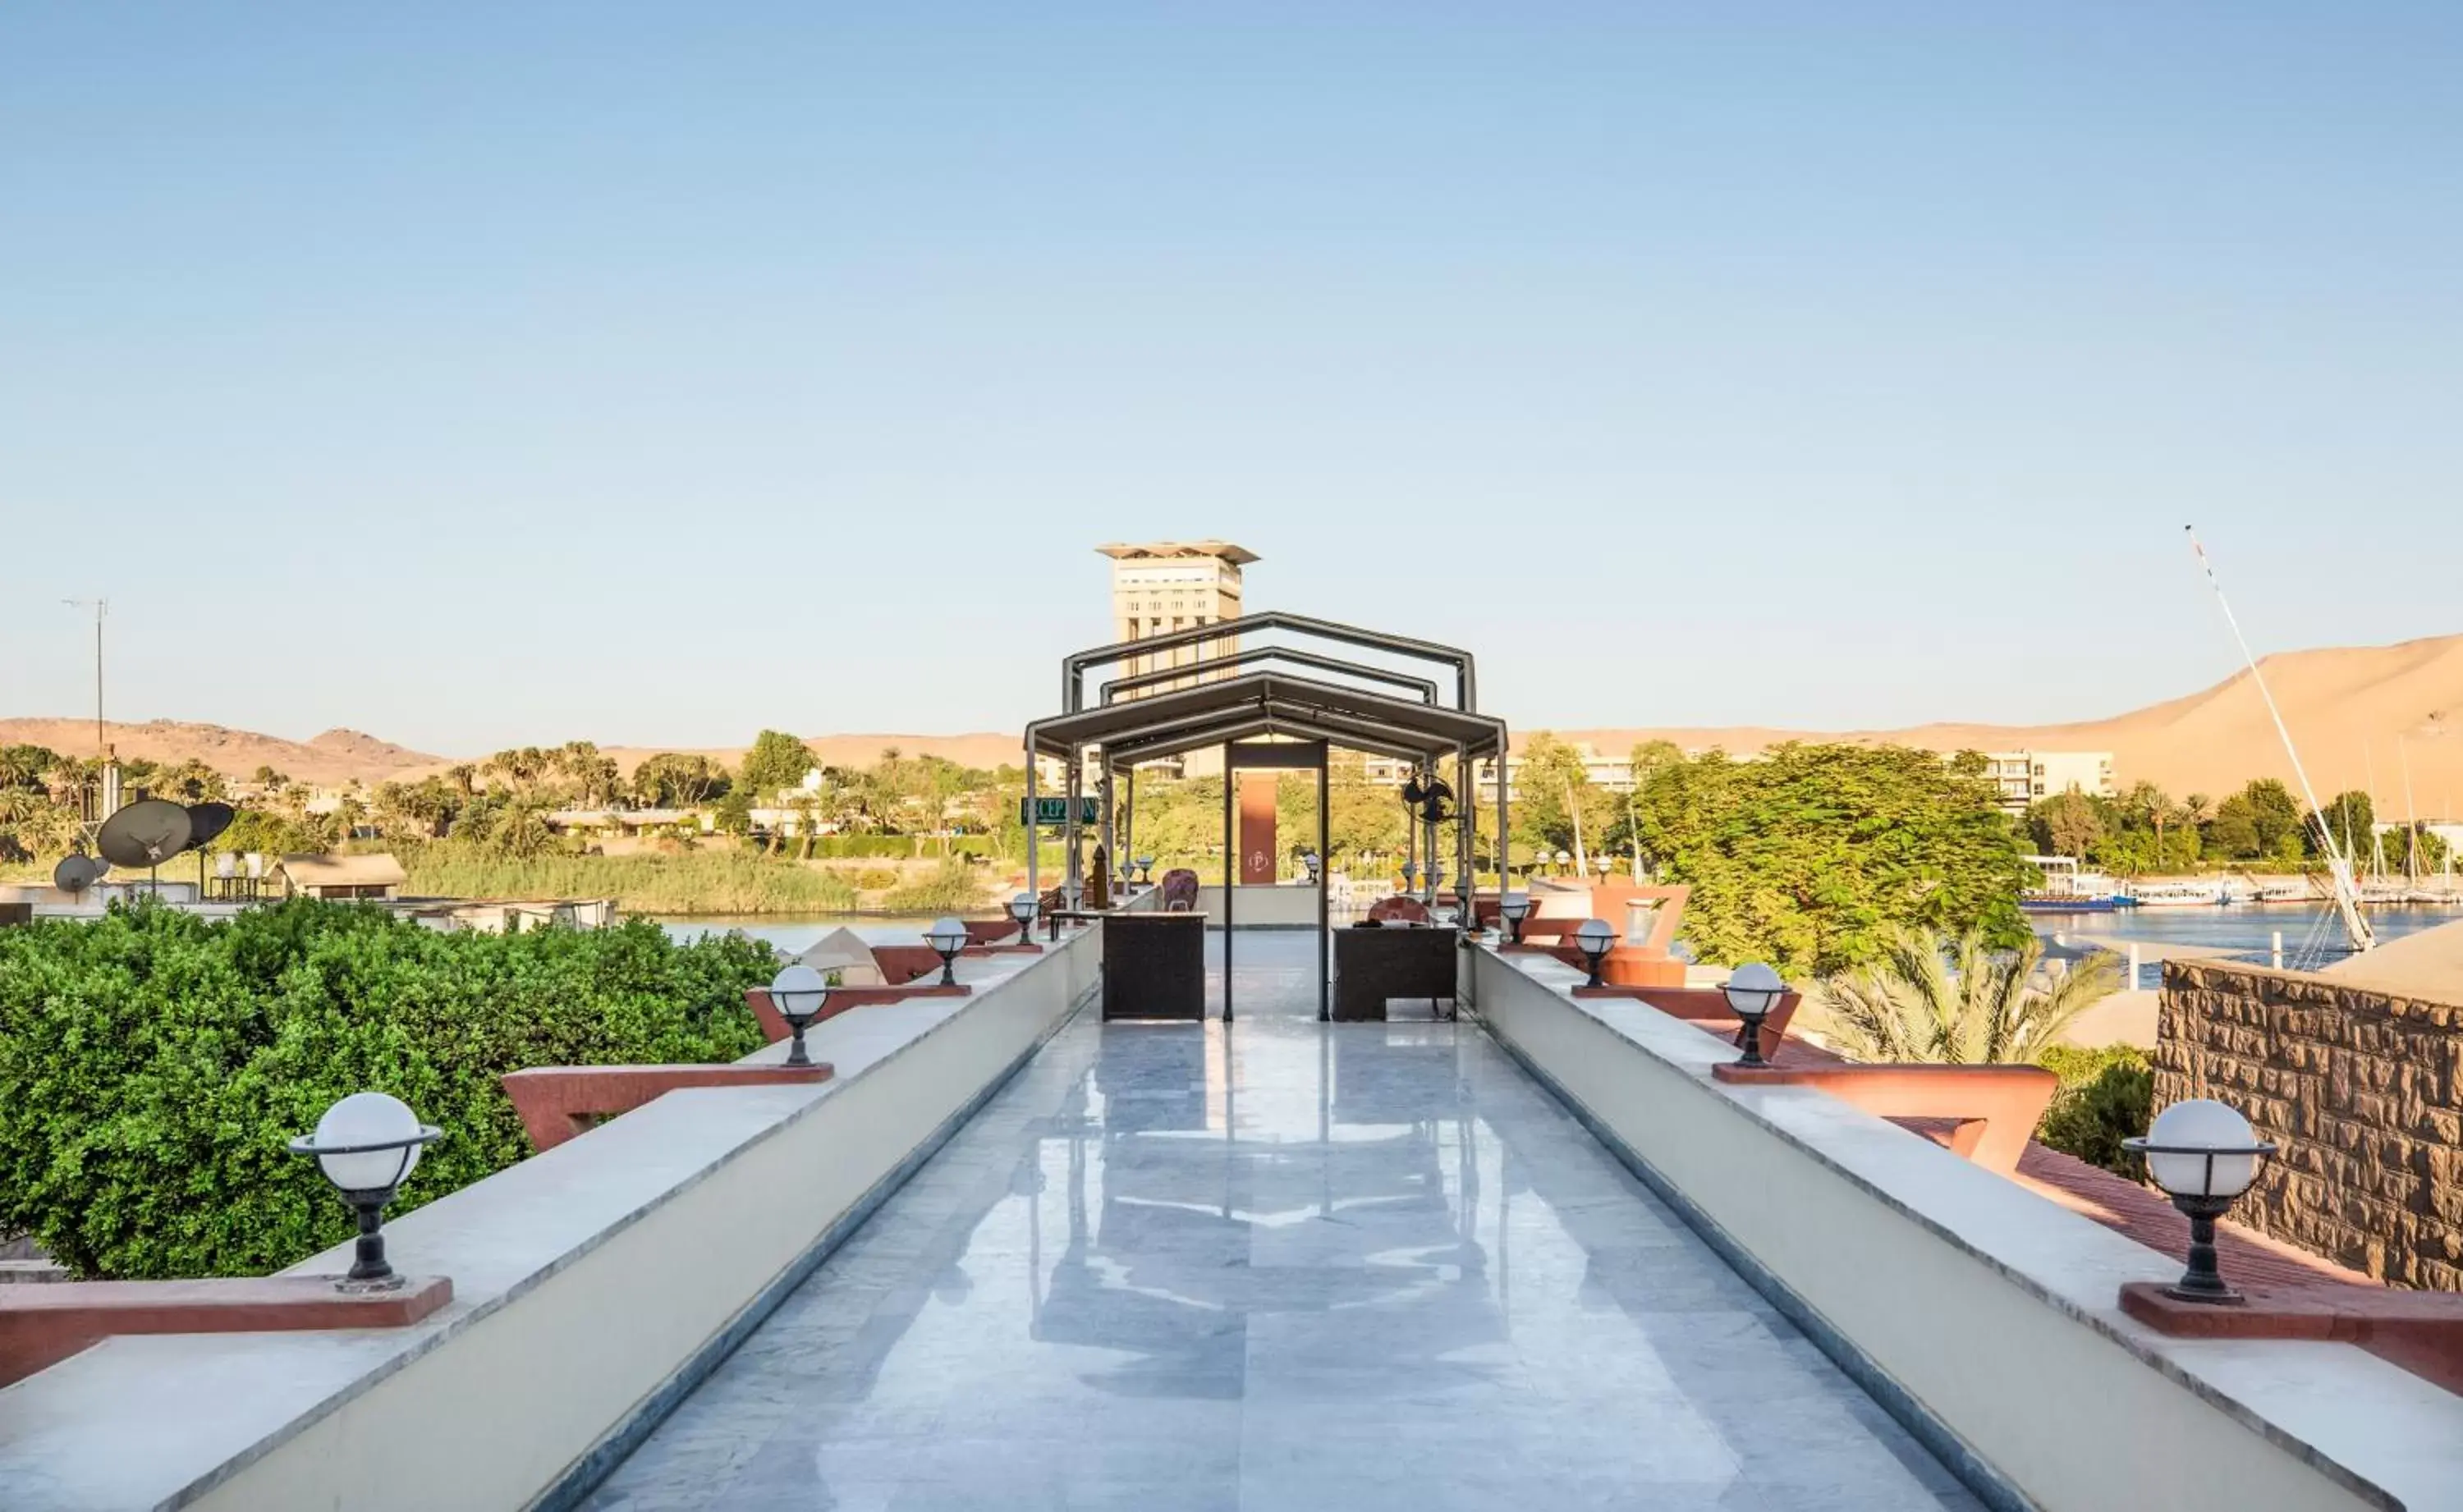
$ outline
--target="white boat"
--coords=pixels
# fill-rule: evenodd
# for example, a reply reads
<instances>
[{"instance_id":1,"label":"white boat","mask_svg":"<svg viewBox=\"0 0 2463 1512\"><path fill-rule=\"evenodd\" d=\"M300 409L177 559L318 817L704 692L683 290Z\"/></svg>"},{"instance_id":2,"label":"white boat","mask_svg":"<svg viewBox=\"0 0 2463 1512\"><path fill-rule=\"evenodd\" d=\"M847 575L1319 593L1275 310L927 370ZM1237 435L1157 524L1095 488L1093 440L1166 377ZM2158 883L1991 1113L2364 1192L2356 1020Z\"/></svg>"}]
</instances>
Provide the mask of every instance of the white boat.
<instances>
[{"instance_id":1,"label":"white boat","mask_svg":"<svg viewBox=\"0 0 2463 1512\"><path fill-rule=\"evenodd\" d=\"M2226 882L2220 880L2201 881L2141 883L2132 892L2139 908L2219 906L2233 899Z\"/></svg>"}]
</instances>

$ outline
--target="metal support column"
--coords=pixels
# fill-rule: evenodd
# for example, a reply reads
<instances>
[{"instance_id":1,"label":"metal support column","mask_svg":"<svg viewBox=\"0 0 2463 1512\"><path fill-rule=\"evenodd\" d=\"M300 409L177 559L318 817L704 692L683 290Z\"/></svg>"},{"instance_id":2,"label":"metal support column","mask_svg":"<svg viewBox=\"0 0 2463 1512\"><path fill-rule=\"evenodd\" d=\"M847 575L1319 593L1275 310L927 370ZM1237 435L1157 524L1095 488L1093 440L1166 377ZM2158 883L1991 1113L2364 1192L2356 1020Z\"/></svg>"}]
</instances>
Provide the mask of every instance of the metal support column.
<instances>
[{"instance_id":1,"label":"metal support column","mask_svg":"<svg viewBox=\"0 0 2463 1512\"><path fill-rule=\"evenodd\" d=\"M1509 814L1507 749L1501 737L1495 766L1497 784L1497 855L1500 876L1500 903L1503 892L1510 886L1508 879L1508 862L1509 851L1508 829ZM1504 920L1500 910L1500 926Z\"/></svg>"},{"instance_id":2,"label":"metal support column","mask_svg":"<svg viewBox=\"0 0 2463 1512\"><path fill-rule=\"evenodd\" d=\"M1030 895L1035 897L1039 909L1041 894L1038 888L1039 852L1039 826L1035 818L1039 760L1031 748L1028 753L1025 779L1024 829L1027 853L1027 887Z\"/></svg>"},{"instance_id":3,"label":"metal support column","mask_svg":"<svg viewBox=\"0 0 2463 1512\"><path fill-rule=\"evenodd\" d=\"M1475 839L1476 787L1468 744L1457 745L1458 895L1460 899L1460 927L1466 934L1477 928L1474 907L1476 893L1473 866Z\"/></svg>"},{"instance_id":4,"label":"metal support column","mask_svg":"<svg viewBox=\"0 0 2463 1512\"><path fill-rule=\"evenodd\" d=\"M1317 773L1317 890L1318 983L1319 990L1319 1022L1330 1022L1330 887L1331 858L1329 805L1330 791L1330 753L1321 748Z\"/></svg>"},{"instance_id":5,"label":"metal support column","mask_svg":"<svg viewBox=\"0 0 2463 1512\"><path fill-rule=\"evenodd\" d=\"M1107 887L1115 894L1119 889L1120 856L1115 841L1114 772L1108 750L1099 748L1100 794L1101 808L1099 843L1107 866Z\"/></svg>"},{"instance_id":6,"label":"metal support column","mask_svg":"<svg viewBox=\"0 0 2463 1512\"><path fill-rule=\"evenodd\" d=\"M1236 881L1237 851L1235 828L1233 748L1229 742L1222 746L1224 795L1224 937L1223 951L1224 1020L1228 1026L1233 1020L1233 944L1234 923L1233 902ZM1229 1039L1227 1033L1226 1052L1229 1056Z\"/></svg>"},{"instance_id":7,"label":"metal support column","mask_svg":"<svg viewBox=\"0 0 2463 1512\"><path fill-rule=\"evenodd\" d=\"M1069 753L1065 793L1067 810L1063 826L1064 849L1063 905L1074 908L1082 897L1081 833L1079 819L1079 802L1083 792L1083 753L1073 745Z\"/></svg>"},{"instance_id":8,"label":"metal support column","mask_svg":"<svg viewBox=\"0 0 2463 1512\"><path fill-rule=\"evenodd\" d=\"M1116 870L1123 863L1123 856L1135 848L1135 830L1136 767L1132 765L1124 768L1124 801L1123 806L1123 853L1114 856Z\"/></svg>"}]
</instances>

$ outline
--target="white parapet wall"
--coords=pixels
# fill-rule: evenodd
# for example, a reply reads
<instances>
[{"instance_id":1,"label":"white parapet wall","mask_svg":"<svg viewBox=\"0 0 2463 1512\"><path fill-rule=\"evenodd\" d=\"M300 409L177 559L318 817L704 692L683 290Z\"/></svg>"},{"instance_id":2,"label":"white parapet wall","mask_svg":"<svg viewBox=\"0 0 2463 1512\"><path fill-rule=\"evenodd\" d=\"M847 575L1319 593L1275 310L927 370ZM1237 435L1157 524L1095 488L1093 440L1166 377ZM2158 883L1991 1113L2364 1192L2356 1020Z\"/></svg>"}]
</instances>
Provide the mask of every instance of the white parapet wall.
<instances>
[{"instance_id":1,"label":"white parapet wall","mask_svg":"<svg viewBox=\"0 0 2463 1512\"><path fill-rule=\"evenodd\" d=\"M2172 1279L2180 1264L1896 1127L1808 1088L1728 1086L1710 1073L1733 1052L1713 1037L1631 999L1573 999L1579 974L1548 958L1474 951L1477 1009L1483 1024L1850 1372L1998 1505L2073 1512L2142 1508L2284 1512L2463 1508L2463 1400L2353 1346L2309 1342L2182 1340L2155 1334L2118 1310L2122 1282Z\"/></svg>"},{"instance_id":2,"label":"white parapet wall","mask_svg":"<svg viewBox=\"0 0 2463 1512\"><path fill-rule=\"evenodd\" d=\"M859 1007L814 1029L811 1049L839 1071L823 1086L680 1091L389 1224L388 1250L399 1270L451 1277L456 1300L428 1323L399 1330L116 1338L0 1392L0 1506L15 1512L194 1506L250 1512L305 1509L491 1509L570 1505L1095 990L1101 961L1101 926L1075 933L1043 954L962 959L958 975L974 995ZM339 1248L294 1267L298 1273L339 1273L350 1258Z\"/></svg>"}]
</instances>

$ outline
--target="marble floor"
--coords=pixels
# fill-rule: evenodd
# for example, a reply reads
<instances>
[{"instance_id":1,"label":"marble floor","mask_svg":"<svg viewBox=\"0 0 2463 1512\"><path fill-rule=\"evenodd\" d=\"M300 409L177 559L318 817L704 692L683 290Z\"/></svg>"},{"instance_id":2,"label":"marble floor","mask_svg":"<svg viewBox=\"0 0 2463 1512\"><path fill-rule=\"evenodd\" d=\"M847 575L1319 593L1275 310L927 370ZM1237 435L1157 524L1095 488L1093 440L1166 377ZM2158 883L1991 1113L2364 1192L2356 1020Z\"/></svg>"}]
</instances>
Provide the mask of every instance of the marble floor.
<instances>
[{"instance_id":1,"label":"marble floor","mask_svg":"<svg viewBox=\"0 0 2463 1512\"><path fill-rule=\"evenodd\" d=\"M1243 932L1236 948L1237 1024L1110 1026L1083 1013L796 1293L587 1501L598 1512L665 1509L1192 1509L1230 1512L1365 1508L1937 1509L1977 1506L1952 1478L1725 1265L1471 1024L1318 1025L1308 935Z\"/></svg>"}]
</instances>

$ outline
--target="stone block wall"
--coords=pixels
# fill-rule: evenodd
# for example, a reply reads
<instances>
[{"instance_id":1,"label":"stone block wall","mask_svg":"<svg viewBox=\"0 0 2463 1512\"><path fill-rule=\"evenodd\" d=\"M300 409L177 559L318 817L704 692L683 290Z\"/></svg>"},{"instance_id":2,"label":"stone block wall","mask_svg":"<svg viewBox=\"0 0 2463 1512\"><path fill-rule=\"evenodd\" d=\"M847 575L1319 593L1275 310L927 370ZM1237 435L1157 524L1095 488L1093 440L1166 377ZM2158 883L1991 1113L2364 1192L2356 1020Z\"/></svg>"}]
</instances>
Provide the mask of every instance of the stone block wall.
<instances>
[{"instance_id":1,"label":"stone block wall","mask_svg":"<svg viewBox=\"0 0 2463 1512\"><path fill-rule=\"evenodd\" d=\"M2155 1058L2155 1107L2192 1097L2212 1097L2236 1106L2281 1152L2232 1214L2234 1220L2396 1285L2463 1291L2463 1005L2428 1002L2340 983L2330 976L2278 971L2229 962L2175 961L2166 965Z\"/></svg>"}]
</instances>

